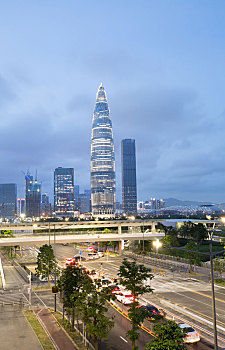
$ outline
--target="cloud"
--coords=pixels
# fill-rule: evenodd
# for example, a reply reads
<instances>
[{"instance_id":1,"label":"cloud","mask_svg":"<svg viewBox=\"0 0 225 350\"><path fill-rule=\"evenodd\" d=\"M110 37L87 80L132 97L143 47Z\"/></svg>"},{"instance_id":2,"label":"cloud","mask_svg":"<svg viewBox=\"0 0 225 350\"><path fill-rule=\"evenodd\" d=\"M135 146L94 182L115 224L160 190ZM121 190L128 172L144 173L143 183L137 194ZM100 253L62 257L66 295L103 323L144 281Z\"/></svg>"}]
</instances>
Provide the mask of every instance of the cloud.
<instances>
[{"instance_id":1,"label":"cloud","mask_svg":"<svg viewBox=\"0 0 225 350\"><path fill-rule=\"evenodd\" d=\"M17 97L16 96L12 89L10 87L5 78L0 74L0 107L4 106L4 104L13 100Z\"/></svg>"}]
</instances>

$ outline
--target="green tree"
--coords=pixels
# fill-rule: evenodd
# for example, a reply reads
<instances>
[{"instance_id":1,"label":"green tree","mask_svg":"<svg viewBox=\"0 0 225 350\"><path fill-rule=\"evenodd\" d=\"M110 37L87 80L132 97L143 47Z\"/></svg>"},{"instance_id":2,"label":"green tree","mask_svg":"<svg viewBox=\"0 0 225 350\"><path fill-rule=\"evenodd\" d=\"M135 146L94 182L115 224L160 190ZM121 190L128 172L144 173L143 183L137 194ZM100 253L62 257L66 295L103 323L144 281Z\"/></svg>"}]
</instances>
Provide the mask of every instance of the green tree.
<instances>
[{"instance_id":1,"label":"green tree","mask_svg":"<svg viewBox=\"0 0 225 350\"><path fill-rule=\"evenodd\" d=\"M132 343L132 350L136 350L135 343L139 336L139 327L148 314L142 309L140 310L137 309L138 303L137 298L148 292L153 292L152 288L148 285L143 284L149 279L152 279L154 276L150 274L151 270L142 264L137 264L136 261L131 262L126 259L124 259L119 269L118 275L120 279L120 284L124 286L128 290L129 290L134 297L134 299L128 312L128 315L131 321L131 329L127 332L127 336L128 336Z\"/></svg>"},{"instance_id":2,"label":"green tree","mask_svg":"<svg viewBox=\"0 0 225 350\"><path fill-rule=\"evenodd\" d=\"M191 251L186 251L184 252L185 258L189 260L190 268L189 273L193 272L193 265L195 264L199 265L201 260L200 259L199 253L197 253L198 249L198 245L193 241L190 241L190 242L186 244L185 249L189 250ZM196 252L196 253L194 252L195 250Z\"/></svg>"},{"instance_id":3,"label":"green tree","mask_svg":"<svg viewBox=\"0 0 225 350\"><path fill-rule=\"evenodd\" d=\"M85 277L83 269L82 269L78 266L73 266L69 265L64 270L63 268L62 273L58 282L58 285L62 293L63 301L65 307L72 315L72 319L71 326L72 324L72 329L74 328L75 316L76 307L77 303L76 300L79 296L79 292L80 292L82 288L82 284Z\"/></svg>"},{"instance_id":4,"label":"green tree","mask_svg":"<svg viewBox=\"0 0 225 350\"><path fill-rule=\"evenodd\" d=\"M8 237L13 236L13 232L15 231L11 230L1 230L1 236L5 237L3 236Z\"/></svg>"},{"instance_id":5,"label":"green tree","mask_svg":"<svg viewBox=\"0 0 225 350\"><path fill-rule=\"evenodd\" d=\"M180 236L185 238L194 240L197 244L199 244L205 239L208 237L208 232L204 225L200 223L196 224L189 221L190 222L186 222L180 227L179 232L179 234Z\"/></svg>"},{"instance_id":6,"label":"green tree","mask_svg":"<svg viewBox=\"0 0 225 350\"><path fill-rule=\"evenodd\" d=\"M163 243L168 246L175 247L179 247L179 242L177 238L174 234L166 234L163 238Z\"/></svg>"},{"instance_id":7,"label":"green tree","mask_svg":"<svg viewBox=\"0 0 225 350\"><path fill-rule=\"evenodd\" d=\"M118 245L118 241L110 241L108 245L113 247L113 251L115 252L115 250Z\"/></svg>"},{"instance_id":8,"label":"green tree","mask_svg":"<svg viewBox=\"0 0 225 350\"><path fill-rule=\"evenodd\" d=\"M148 350L183 350L184 348L184 344L183 337L184 339L186 333L173 321L169 320L169 321L154 325L154 330L156 338L146 345L145 349Z\"/></svg>"},{"instance_id":9,"label":"green tree","mask_svg":"<svg viewBox=\"0 0 225 350\"><path fill-rule=\"evenodd\" d=\"M107 306L107 302L112 296L111 291L107 288L103 288L99 290L100 284L100 280L95 282L97 285L97 289L91 279L87 278L83 280L82 290L79 294L79 298L77 298L77 292L73 293L76 300L76 305L82 313L82 320L86 325L86 329L89 335L93 338L95 350L99 349L98 348L98 342L107 337L110 330L114 326L114 322L110 318L106 316L108 310Z\"/></svg>"},{"instance_id":10,"label":"green tree","mask_svg":"<svg viewBox=\"0 0 225 350\"><path fill-rule=\"evenodd\" d=\"M220 258L218 257L214 259L213 262L214 270L220 273L220 277L222 280L223 274L225 271L225 258Z\"/></svg>"},{"instance_id":11,"label":"green tree","mask_svg":"<svg viewBox=\"0 0 225 350\"><path fill-rule=\"evenodd\" d=\"M35 270L36 271L36 275L39 277L41 276L48 279L48 286L49 284L49 279L50 275L54 268L54 258L55 260L53 249L51 245L48 245L46 244L41 247L40 246L39 252L37 258L37 266Z\"/></svg>"}]
</instances>

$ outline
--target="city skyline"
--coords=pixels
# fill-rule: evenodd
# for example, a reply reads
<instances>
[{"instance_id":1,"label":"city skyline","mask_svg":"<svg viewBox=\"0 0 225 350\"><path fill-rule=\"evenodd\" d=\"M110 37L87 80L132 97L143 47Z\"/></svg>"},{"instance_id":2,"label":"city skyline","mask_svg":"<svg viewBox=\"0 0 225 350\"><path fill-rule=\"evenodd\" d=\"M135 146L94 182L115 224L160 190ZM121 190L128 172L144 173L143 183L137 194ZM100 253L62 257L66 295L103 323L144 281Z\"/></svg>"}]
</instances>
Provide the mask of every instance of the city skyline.
<instances>
[{"instance_id":1,"label":"city skyline","mask_svg":"<svg viewBox=\"0 0 225 350\"><path fill-rule=\"evenodd\" d=\"M115 150L117 189L117 200L121 200L120 141L125 138L134 138L137 143L137 182L139 199L145 199L147 193L154 197L224 202L225 172L223 157L224 151L224 96L225 82L223 77L224 65L224 47L222 39L225 33L223 15L225 8L224 2L218 1L216 6L211 2L197 3L193 0L181 2L177 0L169 3L165 1L156 3L145 0L142 7L134 2L119 3L119 9L112 4L99 2L75 3L69 0L66 5L50 1L44 4L32 2L23 6L13 3L13 14L11 1L2 4L0 18L1 55L0 60L0 120L1 166L0 183L17 183L19 197L24 197L24 179L21 171L38 169L43 189L53 201L53 170L59 166L75 168L75 184L79 184L82 190L89 187L91 118L95 94L99 81L103 81L108 94L113 121ZM101 48L98 40L101 31Z\"/></svg>"}]
</instances>

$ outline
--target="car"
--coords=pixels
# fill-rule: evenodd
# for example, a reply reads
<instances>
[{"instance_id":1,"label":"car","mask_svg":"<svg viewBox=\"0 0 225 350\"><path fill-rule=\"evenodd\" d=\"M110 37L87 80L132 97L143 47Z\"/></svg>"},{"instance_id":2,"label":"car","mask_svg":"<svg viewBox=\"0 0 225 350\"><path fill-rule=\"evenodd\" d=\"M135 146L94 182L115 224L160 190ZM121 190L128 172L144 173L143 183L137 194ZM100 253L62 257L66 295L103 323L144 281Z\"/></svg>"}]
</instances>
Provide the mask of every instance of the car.
<instances>
[{"instance_id":1,"label":"car","mask_svg":"<svg viewBox=\"0 0 225 350\"><path fill-rule=\"evenodd\" d=\"M121 290L119 286L114 284L112 284L108 286L110 289L111 290L111 294L117 295L118 294L122 291Z\"/></svg>"},{"instance_id":2,"label":"car","mask_svg":"<svg viewBox=\"0 0 225 350\"><path fill-rule=\"evenodd\" d=\"M95 259L99 258L99 255L94 252L90 252L89 254L88 252L88 258L91 259Z\"/></svg>"},{"instance_id":3,"label":"car","mask_svg":"<svg viewBox=\"0 0 225 350\"><path fill-rule=\"evenodd\" d=\"M101 257L104 257L104 253L102 252L97 252L97 253L101 259Z\"/></svg>"},{"instance_id":4,"label":"car","mask_svg":"<svg viewBox=\"0 0 225 350\"><path fill-rule=\"evenodd\" d=\"M178 326L186 331L186 335L184 339L184 342L187 343L195 343L199 341L200 341L200 334L193 328L188 324L186 323L178 323Z\"/></svg>"},{"instance_id":5,"label":"car","mask_svg":"<svg viewBox=\"0 0 225 350\"><path fill-rule=\"evenodd\" d=\"M104 277L100 279L102 280L101 281L102 287L107 287L112 284L112 281L109 279Z\"/></svg>"},{"instance_id":6,"label":"car","mask_svg":"<svg viewBox=\"0 0 225 350\"><path fill-rule=\"evenodd\" d=\"M87 249L88 253L89 252L97 253L97 251L93 246L89 246Z\"/></svg>"},{"instance_id":7,"label":"car","mask_svg":"<svg viewBox=\"0 0 225 350\"><path fill-rule=\"evenodd\" d=\"M116 297L118 301L125 305L129 305L130 304L134 301L134 297L130 292L126 291L120 291L117 295L116 293Z\"/></svg>"},{"instance_id":8,"label":"car","mask_svg":"<svg viewBox=\"0 0 225 350\"><path fill-rule=\"evenodd\" d=\"M158 309L158 308L153 305L149 304L145 305L138 305L137 308L145 308L149 315L150 319L153 318L154 320L154 316L159 316L163 317L164 315L163 311Z\"/></svg>"},{"instance_id":9,"label":"car","mask_svg":"<svg viewBox=\"0 0 225 350\"><path fill-rule=\"evenodd\" d=\"M86 261L86 258L79 255L73 257L74 261L78 262L81 261Z\"/></svg>"},{"instance_id":10,"label":"car","mask_svg":"<svg viewBox=\"0 0 225 350\"><path fill-rule=\"evenodd\" d=\"M73 265L74 263L74 258L67 258L65 264L66 262L67 267L69 265Z\"/></svg>"}]
</instances>

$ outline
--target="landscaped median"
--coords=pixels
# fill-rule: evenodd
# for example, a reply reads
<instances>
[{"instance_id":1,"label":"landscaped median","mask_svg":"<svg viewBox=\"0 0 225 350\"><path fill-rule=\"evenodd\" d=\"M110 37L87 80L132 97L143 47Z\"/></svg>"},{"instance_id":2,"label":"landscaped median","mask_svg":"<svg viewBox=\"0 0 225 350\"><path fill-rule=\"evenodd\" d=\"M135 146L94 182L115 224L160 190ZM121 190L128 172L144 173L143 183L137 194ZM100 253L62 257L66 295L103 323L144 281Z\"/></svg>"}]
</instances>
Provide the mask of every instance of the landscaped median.
<instances>
[{"instance_id":1,"label":"landscaped median","mask_svg":"<svg viewBox=\"0 0 225 350\"><path fill-rule=\"evenodd\" d=\"M72 330L71 328L71 324L65 319L64 320L64 326L63 323L63 317L61 313L46 309L48 314L52 313L52 318L60 328L61 330L61 337L63 333L71 344L70 347L74 349L85 350L87 350L87 348L82 342L82 338L76 330ZM44 350L54 350L56 349L52 342L53 341L55 344L56 339L51 341L51 340L33 310L28 310L24 312L24 314L34 331L38 338ZM61 350L61 345L60 347L58 343L57 345ZM38 318L40 316L40 312L39 314ZM54 338L53 333L52 334L53 338Z\"/></svg>"},{"instance_id":2,"label":"landscaped median","mask_svg":"<svg viewBox=\"0 0 225 350\"><path fill-rule=\"evenodd\" d=\"M55 350L55 348L49 337L41 325L37 318L35 314L32 310L28 310L24 312L24 314L34 331L38 338L44 350Z\"/></svg>"},{"instance_id":3,"label":"landscaped median","mask_svg":"<svg viewBox=\"0 0 225 350\"><path fill-rule=\"evenodd\" d=\"M82 342L82 338L80 334L75 330L73 330L71 329L71 325L65 317L64 320L64 326L63 323L63 317L61 313L59 312L55 312L52 310L50 310L56 319L59 324L66 332L70 337L79 349L80 350L86 350L87 348Z\"/></svg>"}]
</instances>

